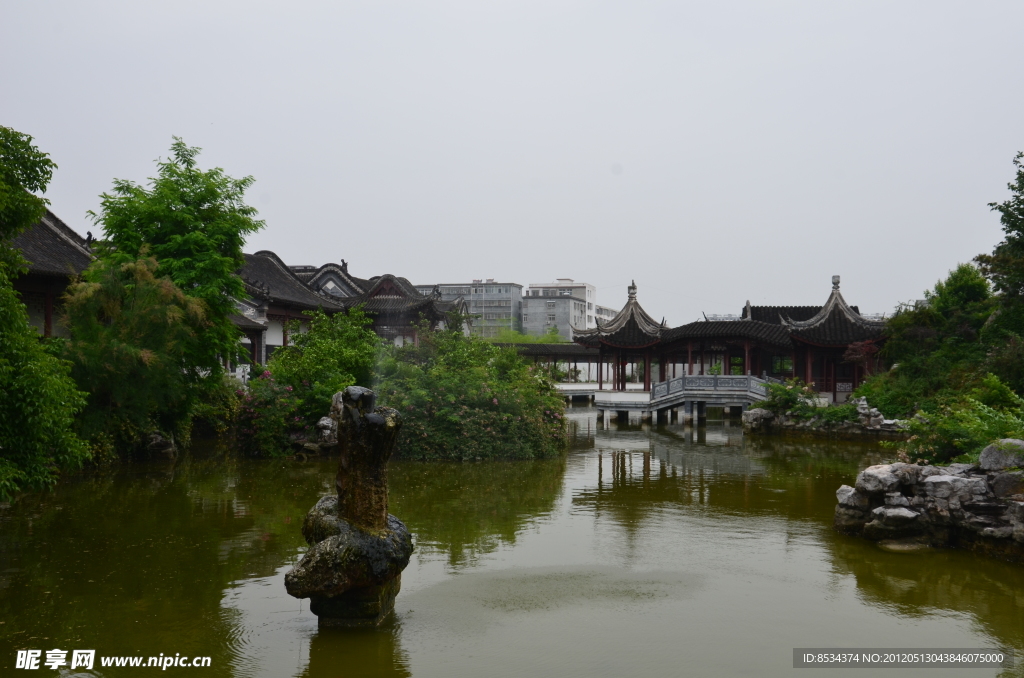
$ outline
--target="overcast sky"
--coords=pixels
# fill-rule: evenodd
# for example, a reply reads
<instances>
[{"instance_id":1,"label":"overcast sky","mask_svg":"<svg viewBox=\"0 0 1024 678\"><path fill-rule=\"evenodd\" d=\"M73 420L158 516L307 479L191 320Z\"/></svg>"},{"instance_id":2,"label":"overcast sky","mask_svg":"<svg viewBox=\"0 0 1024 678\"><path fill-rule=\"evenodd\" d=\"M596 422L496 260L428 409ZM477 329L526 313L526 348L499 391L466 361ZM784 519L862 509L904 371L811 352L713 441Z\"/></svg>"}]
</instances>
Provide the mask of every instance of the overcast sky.
<instances>
[{"instance_id":1,"label":"overcast sky","mask_svg":"<svg viewBox=\"0 0 1024 678\"><path fill-rule=\"evenodd\" d=\"M596 284L599 303L620 307L633 278L647 312L676 326L706 313L738 313L744 304L821 304L829 295L831 274L840 274L845 298L866 312L889 312L898 302L916 299L957 263L992 249L1003 233L987 203L1007 198L1014 154L1024 148L1021 36L1024 32L1024 2L611 2L405 2L31 1L9 0L0 19L0 123L32 135L60 166L47 194L55 213L80 232L95 230L85 216L115 177L145 182L176 135L203 149L199 164L257 178L249 197L268 227L250 240L246 250L272 249L290 264L318 264L343 259L362 278L390 271L420 284L488 278L525 284L568 277Z\"/></svg>"}]
</instances>

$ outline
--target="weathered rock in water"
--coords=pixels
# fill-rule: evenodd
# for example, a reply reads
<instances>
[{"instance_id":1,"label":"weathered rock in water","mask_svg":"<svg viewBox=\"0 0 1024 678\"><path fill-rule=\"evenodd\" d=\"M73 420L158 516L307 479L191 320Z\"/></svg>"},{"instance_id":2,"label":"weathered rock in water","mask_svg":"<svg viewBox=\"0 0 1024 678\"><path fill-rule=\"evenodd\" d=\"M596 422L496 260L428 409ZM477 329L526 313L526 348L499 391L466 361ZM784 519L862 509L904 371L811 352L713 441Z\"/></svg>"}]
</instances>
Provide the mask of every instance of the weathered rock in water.
<instances>
[{"instance_id":1,"label":"weathered rock in water","mask_svg":"<svg viewBox=\"0 0 1024 678\"><path fill-rule=\"evenodd\" d=\"M744 427L754 431L761 430L769 427L775 415L770 410L763 408L753 408L742 413L741 417Z\"/></svg>"},{"instance_id":2,"label":"weathered rock in water","mask_svg":"<svg viewBox=\"0 0 1024 678\"><path fill-rule=\"evenodd\" d=\"M402 571L408 564L413 548L411 536L403 523L388 512L387 462L392 453L401 423L397 410L375 406L375 393L362 387L350 387L333 397L329 425L322 419L318 424L321 434L321 445L333 439L339 449L340 457L336 483L337 494L322 497L306 516L301 531L310 547L301 560L285 577L286 589L291 596L311 599L310 610L317 615L321 626L371 626L379 624L393 609Z\"/></svg>"},{"instance_id":3,"label":"weathered rock in water","mask_svg":"<svg viewBox=\"0 0 1024 678\"><path fill-rule=\"evenodd\" d=\"M1012 439L1003 439L986 447L981 454L979 464L982 470L989 471L1001 471L1008 468L1019 467L1024 467L1024 441Z\"/></svg>"},{"instance_id":4,"label":"weathered rock in water","mask_svg":"<svg viewBox=\"0 0 1024 678\"><path fill-rule=\"evenodd\" d=\"M874 465L858 474L855 487L843 485L837 491L834 525L837 530L875 540L909 540L916 544L969 548L1007 559L1024 562L1024 471L994 472L968 464L953 464L947 467L921 466L903 463ZM1023 441L1000 441L999 454L1024 448ZM1013 460L989 455L989 465L1005 469Z\"/></svg>"}]
</instances>

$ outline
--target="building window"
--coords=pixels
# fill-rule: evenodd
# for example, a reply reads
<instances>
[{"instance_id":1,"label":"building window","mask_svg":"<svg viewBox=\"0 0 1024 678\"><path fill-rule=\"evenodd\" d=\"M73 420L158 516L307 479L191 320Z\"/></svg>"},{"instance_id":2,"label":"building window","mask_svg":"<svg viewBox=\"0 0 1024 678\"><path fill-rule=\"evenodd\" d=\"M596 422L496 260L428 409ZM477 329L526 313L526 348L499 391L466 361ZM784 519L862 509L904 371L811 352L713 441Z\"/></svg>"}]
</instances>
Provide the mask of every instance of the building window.
<instances>
[{"instance_id":1,"label":"building window","mask_svg":"<svg viewBox=\"0 0 1024 678\"><path fill-rule=\"evenodd\" d=\"M547 321L550 325L550 323L554 323L556 320L556 314L547 314Z\"/></svg>"},{"instance_id":2,"label":"building window","mask_svg":"<svg viewBox=\"0 0 1024 678\"><path fill-rule=\"evenodd\" d=\"M528 314L523 314L523 321L524 323L528 322Z\"/></svg>"},{"instance_id":3,"label":"building window","mask_svg":"<svg viewBox=\"0 0 1024 678\"><path fill-rule=\"evenodd\" d=\"M587 317L587 323L589 324L593 322L593 316L589 315Z\"/></svg>"},{"instance_id":4,"label":"building window","mask_svg":"<svg viewBox=\"0 0 1024 678\"><path fill-rule=\"evenodd\" d=\"M783 356L774 356L772 360L772 369L773 373L780 373L791 372L793 368L792 358Z\"/></svg>"},{"instance_id":5,"label":"building window","mask_svg":"<svg viewBox=\"0 0 1024 678\"><path fill-rule=\"evenodd\" d=\"M552 309L556 307L556 302L551 301L547 301L549 302L546 302L546 306L548 309Z\"/></svg>"}]
</instances>

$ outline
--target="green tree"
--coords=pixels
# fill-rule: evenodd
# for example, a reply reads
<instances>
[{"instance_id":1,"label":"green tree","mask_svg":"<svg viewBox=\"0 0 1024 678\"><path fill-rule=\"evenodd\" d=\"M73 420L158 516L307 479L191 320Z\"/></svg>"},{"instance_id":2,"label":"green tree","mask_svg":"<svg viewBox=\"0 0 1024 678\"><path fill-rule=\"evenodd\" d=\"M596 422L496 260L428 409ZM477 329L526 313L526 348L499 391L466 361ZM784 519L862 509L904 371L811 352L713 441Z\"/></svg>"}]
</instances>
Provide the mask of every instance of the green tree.
<instances>
[{"instance_id":1,"label":"green tree","mask_svg":"<svg viewBox=\"0 0 1024 678\"><path fill-rule=\"evenodd\" d=\"M154 429L187 440L192 410L197 398L198 369L187 361L206 326L206 307L201 301L185 295L168 277L158 278L158 263L153 257L119 264L98 260L85 272L84 279L70 286L65 298L64 318L71 335L66 344L66 354L74 365L72 373L79 384L88 385L88 405L80 418L81 434L94 441L104 441L120 452L137 448Z\"/></svg>"},{"instance_id":2,"label":"green tree","mask_svg":"<svg viewBox=\"0 0 1024 678\"><path fill-rule=\"evenodd\" d=\"M905 305L887 322L885 344L881 353L888 362L897 365L894 369L871 378L857 391L889 417L908 417L921 408L934 409L939 400L955 396L975 386L987 373L986 363L989 348L981 339L982 331L995 306L988 283L977 268L970 264L961 264L942 281L938 281L932 290L925 292L927 303L915 306Z\"/></svg>"},{"instance_id":3,"label":"green tree","mask_svg":"<svg viewBox=\"0 0 1024 678\"><path fill-rule=\"evenodd\" d=\"M73 432L74 417L84 404L84 394L78 391L69 375L69 365L48 352L29 323L25 307L13 289L12 280L22 269L25 261L9 240L43 217L48 201L35 193L43 193L56 166L47 155L33 145L31 136L0 126L0 498L7 499L23 489L44 487L54 483L60 471L78 468L89 456L88 447Z\"/></svg>"},{"instance_id":4,"label":"green tree","mask_svg":"<svg viewBox=\"0 0 1024 678\"><path fill-rule=\"evenodd\" d=\"M244 295L243 283L236 273L244 264L242 249L246 236L265 227L255 209L245 204L243 195L255 180L250 176L234 180L219 168L203 171L195 161L201 149L189 146L175 136L170 159L157 161L158 172L146 187L127 180L115 180L113 192L102 194L100 213L90 213L95 222L103 227L106 239L99 246L100 256L115 265L131 263L142 257L151 256L159 263L158 277L167 277L188 296L201 300L206 306L206 325L188 357L191 365L203 368L214 380L222 373L221 358L235 358L240 353L239 332L228 317L235 312L234 299Z\"/></svg>"},{"instance_id":5,"label":"green tree","mask_svg":"<svg viewBox=\"0 0 1024 678\"><path fill-rule=\"evenodd\" d=\"M311 424L328 413L333 395L353 384L370 385L372 368L378 359L381 342L371 328L372 321L359 307L346 313L326 314L320 310L306 313L310 320L308 330L300 332L296 325L288 335L292 342L290 346L276 349L267 367L277 382L291 387L299 398L301 415Z\"/></svg>"},{"instance_id":6,"label":"green tree","mask_svg":"<svg viewBox=\"0 0 1024 678\"><path fill-rule=\"evenodd\" d=\"M57 165L32 143L32 137L0 125L0 264L7 267L8 277L13 278L25 262L19 253L8 241L38 221L43 216L49 201L35 193L44 193Z\"/></svg>"},{"instance_id":7,"label":"green tree","mask_svg":"<svg viewBox=\"0 0 1024 678\"><path fill-rule=\"evenodd\" d=\"M989 203L990 208L1000 213L1000 219L1005 236L1004 240L997 245L991 255L979 255L976 259L982 271L992 282L995 291L1001 295L1004 305L1018 305L1024 302L1024 152L1020 152L1013 160L1016 171L1015 180L1007 185L1012 194L1009 199L1001 203Z\"/></svg>"},{"instance_id":8,"label":"green tree","mask_svg":"<svg viewBox=\"0 0 1024 678\"><path fill-rule=\"evenodd\" d=\"M419 346L392 347L380 366L377 388L382 403L398 409L404 419L398 445L399 454L409 458L448 460L507 458L529 459L553 456L562 451L565 441L564 401L546 374L523 359L514 347L496 346L477 337L466 337L461 333L462 317L453 313L443 330L433 330L425 324L419 330Z\"/></svg>"}]
</instances>

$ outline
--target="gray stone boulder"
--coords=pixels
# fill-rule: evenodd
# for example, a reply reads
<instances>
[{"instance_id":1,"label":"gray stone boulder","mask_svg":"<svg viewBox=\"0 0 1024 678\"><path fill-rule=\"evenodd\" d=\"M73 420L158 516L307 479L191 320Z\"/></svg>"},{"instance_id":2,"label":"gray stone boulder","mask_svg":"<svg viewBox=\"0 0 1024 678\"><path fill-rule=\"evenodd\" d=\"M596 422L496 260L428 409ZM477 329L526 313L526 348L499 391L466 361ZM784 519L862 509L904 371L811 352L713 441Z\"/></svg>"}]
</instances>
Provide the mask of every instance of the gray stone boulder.
<instances>
[{"instance_id":1,"label":"gray stone boulder","mask_svg":"<svg viewBox=\"0 0 1024 678\"><path fill-rule=\"evenodd\" d=\"M980 468L985 471L1001 471L1008 468L1024 467L1024 441L1015 439L1002 439L986 447L982 452L980 458Z\"/></svg>"},{"instance_id":2,"label":"gray stone boulder","mask_svg":"<svg viewBox=\"0 0 1024 678\"><path fill-rule=\"evenodd\" d=\"M842 485L836 492L838 504L842 506L854 509L867 510L870 504L869 498L859 492L854 488L847 485Z\"/></svg>"},{"instance_id":3,"label":"gray stone boulder","mask_svg":"<svg viewBox=\"0 0 1024 678\"><path fill-rule=\"evenodd\" d=\"M763 408L753 408L742 413L741 417L744 427L753 430L762 430L771 426L775 417L774 413L767 409Z\"/></svg>"},{"instance_id":4,"label":"gray stone boulder","mask_svg":"<svg viewBox=\"0 0 1024 678\"><path fill-rule=\"evenodd\" d=\"M1024 493L1024 471L1014 471L1012 472L1005 472L994 476L990 482L992 491L995 497L1006 497Z\"/></svg>"},{"instance_id":5,"label":"gray stone boulder","mask_svg":"<svg viewBox=\"0 0 1024 678\"><path fill-rule=\"evenodd\" d=\"M899 477L893 472L892 465L888 464L876 465L867 468L858 475L856 481L855 486L858 491L868 495L872 494L889 492L895 489L899 483Z\"/></svg>"},{"instance_id":6,"label":"gray stone boulder","mask_svg":"<svg viewBox=\"0 0 1024 678\"><path fill-rule=\"evenodd\" d=\"M974 495L984 496L987 491L985 479L977 477L966 478L961 476L945 475L934 475L926 478L923 484L927 496L939 499L955 499L967 501Z\"/></svg>"}]
</instances>

